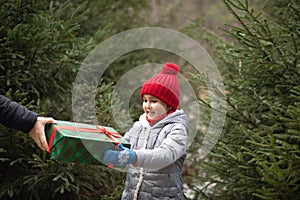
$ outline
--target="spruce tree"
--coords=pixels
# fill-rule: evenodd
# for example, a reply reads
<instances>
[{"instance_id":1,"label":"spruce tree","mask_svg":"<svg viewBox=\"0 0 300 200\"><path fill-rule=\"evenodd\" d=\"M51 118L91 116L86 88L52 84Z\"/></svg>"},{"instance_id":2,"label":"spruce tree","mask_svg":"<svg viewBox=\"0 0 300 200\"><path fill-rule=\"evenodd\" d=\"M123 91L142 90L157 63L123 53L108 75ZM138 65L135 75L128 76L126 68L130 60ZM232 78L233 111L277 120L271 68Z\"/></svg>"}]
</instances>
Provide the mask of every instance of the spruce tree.
<instances>
[{"instance_id":1,"label":"spruce tree","mask_svg":"<svg viewBox=\"0 0 300 200\"><path fill-rule=\"evenodd\" d=\"M71 105L71 98L72 84L76 76L77 71L82 61L97 43L118 32L124 31L128 26L117 26L122 20L113 20L113 13L117 7L121 14L144 3L140 3L113 1L103 1L100 14L93 5L100 4L97 0L85 1L50 1L44 0L38 1L30 0L28 1L0 1L0 93L5 95L43 116L51 116L57 119L66 120L72 120ZM0 126L0 199L115 199L119 199L122 191L124 174L101 167L59 162L49 158L48 154L39 150L31 138L26 134ZM108 116L102 119L110 105L105 105L104 102L110 102L111 84L102 83L99 89L99 99L101 106L96 108L100 116L99 123L112 124L113 118ZM128 20L133 18L138 22L137 12L132 12ZM93 22L93 27L83 25L86 21ZM114 26L105 26L114 22ZM100 15L104 16L99 20Z\"/></svg>"},{"instance_id":2,"label":"spruce tree","mask_svg":"<svg viewBox=\"0 0 300 200\"><path fill-rule=\"evenodd\" d=\"M263 12L259 13L251 8L247 1L243 2L236 0L223 0L224 4L237 21L239 25L229 25L225 32L233 41L232 44L213 35L207 36L215 47L214 56L219 69L222 73L227 93L227 113L226 124L221 137L213 150L205 160L196 164L203 174L196 178L194 184L195 199L298 199L300 194L300 152L299 148L300 136L300 68L299 61L300 39L300 5L299 1L291 0L268 1L265 5Z\"/></svg>"}]
</instances>

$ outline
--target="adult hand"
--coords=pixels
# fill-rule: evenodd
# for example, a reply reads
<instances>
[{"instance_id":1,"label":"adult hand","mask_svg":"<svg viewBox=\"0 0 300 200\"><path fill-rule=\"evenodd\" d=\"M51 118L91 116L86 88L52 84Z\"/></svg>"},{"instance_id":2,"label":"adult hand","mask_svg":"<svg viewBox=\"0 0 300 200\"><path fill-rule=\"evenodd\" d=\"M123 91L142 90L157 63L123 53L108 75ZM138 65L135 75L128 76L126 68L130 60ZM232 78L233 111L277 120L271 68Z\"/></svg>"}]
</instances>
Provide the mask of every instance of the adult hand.
<instances>
[{"instance_id":1,"label":"adult hand","mask_svg":"<svg viewBox=\"0 0 300 200\"><path fill-rule=\"evenodd\" d=\"M52 123L56 123L56 122L53 118L49 117L37 117L37 119L33 127L30 131L29 134L31 137L36 143L39 147L39 148L43 150L47 150L48 148L48 144L46 139L45 130L44 132L45 126L45 124Z\"/></svg>"}]
</instances>

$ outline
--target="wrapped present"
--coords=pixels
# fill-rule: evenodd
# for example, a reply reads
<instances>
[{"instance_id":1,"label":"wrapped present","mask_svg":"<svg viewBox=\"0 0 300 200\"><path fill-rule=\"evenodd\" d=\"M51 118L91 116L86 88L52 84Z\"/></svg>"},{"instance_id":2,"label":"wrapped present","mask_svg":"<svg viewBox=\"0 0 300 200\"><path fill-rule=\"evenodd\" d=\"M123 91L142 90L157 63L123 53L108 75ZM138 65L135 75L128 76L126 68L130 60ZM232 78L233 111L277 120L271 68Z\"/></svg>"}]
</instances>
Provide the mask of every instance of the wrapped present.
<instances>
[{"instance_id":1,"label":"wrapped present","mask_svg":"<svg viewBox=\"0 0 300 200\"><path fill-rule=\"evenodd\" d=\"M65 121L55 120L58 122L54 124L48 124L45 129L45 131L49 147L48 151L52 157L60 161L66 162L70 162L87 164L104 165L101 161L105 151L109 149L114 149L117 145L121 143L124 147L130 148L130 144L117 132L113 128L109 127L79 123Z\"/></svg>"}]
</instances>

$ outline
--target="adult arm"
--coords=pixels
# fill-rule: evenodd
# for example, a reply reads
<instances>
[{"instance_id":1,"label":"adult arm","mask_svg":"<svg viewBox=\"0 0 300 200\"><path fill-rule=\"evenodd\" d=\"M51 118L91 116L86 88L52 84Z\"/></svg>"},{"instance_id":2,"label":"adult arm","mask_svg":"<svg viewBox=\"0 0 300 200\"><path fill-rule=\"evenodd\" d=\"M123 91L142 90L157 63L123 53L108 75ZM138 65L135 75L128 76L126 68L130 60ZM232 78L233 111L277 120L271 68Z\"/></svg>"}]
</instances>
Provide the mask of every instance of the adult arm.
<instances>
[{"instance_id":1,"label":"adult arm","mask_svg":"<svg viewBox=\"0 0 300 200\"><path fill-rule=\"evenodd\" d=\"M37 113L33 112L29 110L24 106L20 105L16 102L12 101L6 97L2 95L0 95L0 123L9 128L14 128L12 129L20 130L27 133L32 129L36 121L38 116Z\"/></svg>"},{"instance_id":2,"label":"adult arm","mask_svg":"<svg viewBox=\"0 0 300 200\"><path fill-rule=\"evenodd\" d=\"M7 127L22 131L28 133L31 137L42 150L47 150L48 146L44 130L45 124L50 123L57 123L54 119L50 117L38 117L37 113L31 111L16 102L12 101L4 96L0 94L0 123Z\"/></svg>"}]
</instances>

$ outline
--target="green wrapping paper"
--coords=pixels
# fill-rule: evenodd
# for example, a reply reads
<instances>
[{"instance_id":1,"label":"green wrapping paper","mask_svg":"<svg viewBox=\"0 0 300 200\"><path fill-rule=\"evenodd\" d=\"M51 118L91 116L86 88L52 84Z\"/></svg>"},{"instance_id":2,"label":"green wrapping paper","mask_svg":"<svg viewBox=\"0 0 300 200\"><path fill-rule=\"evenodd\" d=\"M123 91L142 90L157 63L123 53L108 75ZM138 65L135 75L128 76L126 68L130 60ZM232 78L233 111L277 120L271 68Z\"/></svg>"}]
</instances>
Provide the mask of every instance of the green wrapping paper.
<instances>
[{"instance_id":1,"label":"green wrapping paper","mask_svg":"<svg viewBox=\"0 0 300 200\"><path fill-rule=\"evenodd\" d=\"M101 161L105 151L109 149L115 149L118 144L122 143L124 147L130 148L130 144L118 133L111 127L99 126L81 123L77 123L65 121L55 120L58 122L55 124L47 124L45 130L46 135L49 147L48 151L51 155L51 156L57 160L65 162L100 165L105 166Z\"/></svg>"}]
</instances>

